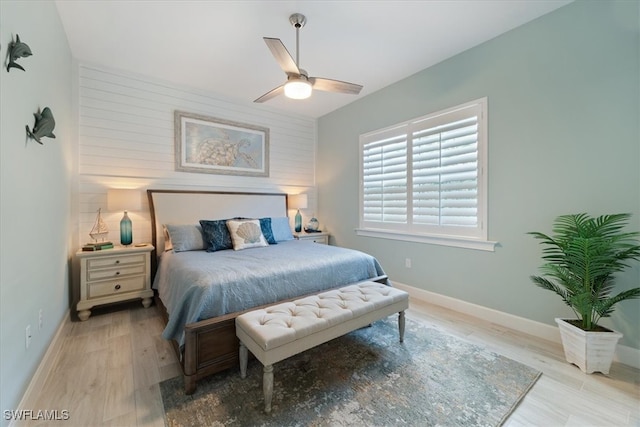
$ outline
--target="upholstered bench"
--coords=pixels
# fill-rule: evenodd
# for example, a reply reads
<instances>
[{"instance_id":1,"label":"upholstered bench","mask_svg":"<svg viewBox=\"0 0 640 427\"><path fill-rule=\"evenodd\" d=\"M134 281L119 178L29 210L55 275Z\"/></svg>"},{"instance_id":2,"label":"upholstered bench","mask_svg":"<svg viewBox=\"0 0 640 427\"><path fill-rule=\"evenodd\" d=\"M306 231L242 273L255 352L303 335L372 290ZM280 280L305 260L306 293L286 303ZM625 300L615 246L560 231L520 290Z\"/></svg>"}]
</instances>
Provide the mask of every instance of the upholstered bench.
<instances>
[{"instance_id":1,"label":"upholstered bench","mask_svg":"<svg viewBox=\"0 0 640 427\"><path fill-rule=\"evenodd\" d=\"M236 318L236 334L240 341L240 361L241 377L245 379L249 350L263 365L263 387L265 403L265 412L270 412L273 389L273 364L374 322L395 313L399 313L398 321L400 342L404 341L404 312L408 307L408 294L395 288L375 282L366 281L292 301L244 313Z\"/></svg>"}]
</instances>

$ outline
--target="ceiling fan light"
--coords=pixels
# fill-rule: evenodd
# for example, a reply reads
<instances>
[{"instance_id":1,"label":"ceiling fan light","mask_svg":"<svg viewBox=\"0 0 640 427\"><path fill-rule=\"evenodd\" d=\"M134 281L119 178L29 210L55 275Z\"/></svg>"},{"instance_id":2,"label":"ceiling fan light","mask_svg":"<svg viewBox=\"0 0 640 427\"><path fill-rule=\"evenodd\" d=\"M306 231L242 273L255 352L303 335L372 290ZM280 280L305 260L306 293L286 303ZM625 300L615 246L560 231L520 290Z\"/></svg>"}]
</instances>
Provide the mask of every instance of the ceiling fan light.
<instances>
[{"instance_id":1,"label":"ceiling fan light","mask_svg":"<svg viewBox=\"0 0 640 427\"><path fill-rule=\"evenodd\" d=\"M284 92L286 97L293 99L305 99L310 97L312 92L312 87L311 83L304 79L290 79L284 86Z\"/></svg>"}]
</instances>

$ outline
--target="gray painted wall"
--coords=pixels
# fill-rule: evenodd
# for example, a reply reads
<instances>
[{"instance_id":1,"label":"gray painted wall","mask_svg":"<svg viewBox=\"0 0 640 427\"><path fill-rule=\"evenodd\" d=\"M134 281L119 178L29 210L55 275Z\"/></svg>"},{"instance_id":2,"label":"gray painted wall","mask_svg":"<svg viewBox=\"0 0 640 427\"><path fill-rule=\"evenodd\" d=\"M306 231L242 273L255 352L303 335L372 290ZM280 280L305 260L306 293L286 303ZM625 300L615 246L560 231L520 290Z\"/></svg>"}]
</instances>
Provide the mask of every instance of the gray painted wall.
<instances>
[{"instance_id":1,"label":"gray painted wall","mask_svg":"<svg viewBox=\"0 0 640 427\"><path fill-rule=\"evenodd\" d=\"M632 228L640 231L640 108L640 15L638 2L612 2L580 1L569 5L423 71L319 119L317 180L321 225L332 231L335 244L367 251L379 259L392 280L551 325L554 317L573 315L556 295L533 286L528 276L538 273L541 252L538 242L524 233L532 230L551 232L551 222L560 214L582 212L593 214L632 212ZM485 96L489 99L489 239L500 242L495 253L356 236L354 230L358 225L358 138L359 134ZM622 302L612 318L604 323L625 334L621 344L640 349L640 300ZM640 285L640 266L637 262L617 280L620 290ZM446 40L425 40L404 48L414 49L419 56L421 44L446 43ZM405 258L412 258L412 269L405 268Z\"/></svg>"},{"instance_id":2,"label":"gray painted wall","mask_svg":"<svg viewBox=\"0 0 640 427\"><path fill-rule=\"evenodd\" d=\"M8 45L16 33L30 46L33 56L20 60L26 72L14 68L8 74L4 65L0 70L0 261L0 407L1 411L15 409L68 309L70 201L73 165L71 93L71 53L54 2L23 2L2 0L0 4L0 36L1 54L4 61ZM24 125L34 126L34 111L49 106L56 120L55 139L43 138L44 146L26 138ZM31 324L32 338L29 349L25 349L25 326ZM44 326L38 329L38 313L41 308L43 312ZM3 412L2 425L8 423Z\"/></svg>"}]
</instances>

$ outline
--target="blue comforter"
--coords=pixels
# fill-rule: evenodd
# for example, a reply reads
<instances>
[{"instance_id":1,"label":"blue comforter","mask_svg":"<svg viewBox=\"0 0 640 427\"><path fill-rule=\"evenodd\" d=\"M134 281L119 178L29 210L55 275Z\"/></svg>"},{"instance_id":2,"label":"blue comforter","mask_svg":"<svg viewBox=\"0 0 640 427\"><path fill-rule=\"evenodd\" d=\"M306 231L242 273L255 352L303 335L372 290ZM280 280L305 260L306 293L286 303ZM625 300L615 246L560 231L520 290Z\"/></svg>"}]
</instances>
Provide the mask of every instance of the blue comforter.
<instances>
[{"instance_id":1,"label":"blue comforter","mask_svg":"<svg viewBox=\"0 0 640 427\"><path fill-rule=\"evenodd\" d=\"M183 328L186 324L278 301L372 278L385 274L377 260L370 255L354 250L304 241L292 240L265 247L254 248L238 251L226 250L209 253L205 251L167 252L161 256L154 284L169 313L169 321L163 333L164 338L177 340L182 346L184 338Z\"/></svg>"}]
</instances>

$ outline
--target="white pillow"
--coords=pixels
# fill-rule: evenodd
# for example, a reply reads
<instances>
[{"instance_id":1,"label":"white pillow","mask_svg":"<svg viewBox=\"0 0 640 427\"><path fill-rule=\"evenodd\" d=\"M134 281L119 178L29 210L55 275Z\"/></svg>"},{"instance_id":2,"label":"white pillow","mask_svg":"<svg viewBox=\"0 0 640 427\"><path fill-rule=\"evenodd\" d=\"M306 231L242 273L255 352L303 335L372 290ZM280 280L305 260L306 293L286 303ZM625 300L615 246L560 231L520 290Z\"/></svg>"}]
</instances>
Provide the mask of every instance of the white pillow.
<instances>
[{"instance_id":1,"label":"white pillow","mask_svg":"<svg viewBox=\"0 0 640 427\"><path fill-rule=\"evenodd\" d=\"M173 248L170 236L166 225L163 225L164 245L164 252L166 252L172 250Z\"/></svg>"},{"instance_id":2,"label":"white pillow","mask_svg":"<svg viewBox=\"0 0 640 427\"><path fill-rule=\"evenodd\" d=\"M201 225L189 224L180 225L166 224L165 226L170 239L170 244L174 252L190 251L201 250L205 250L205 245ZM165 242L165 251L168 245Z\"/></svg>"},{"instance_id":3,"label":"white pillow","mask_svg":"<svg viewBox=\"0 0 640 427\"><path fill-rule=\"evenodd\" d=\"M273 235L276 242L282 241L293 240L294 238L291 229L288 217L271 217L271 226Z\"/></svg>"},{"instance_id":4,"label":"white pillow","mask_svg":"<svg viewBox=\"0 0 640 427\"><path fill-rule=\"evenodd\" d=\"M268 243L262 233L259 219L253 220L229 220L226 222L233 244L233 249L237 251L249 248L268 246Z\"/></svg>"}]
</instances>

